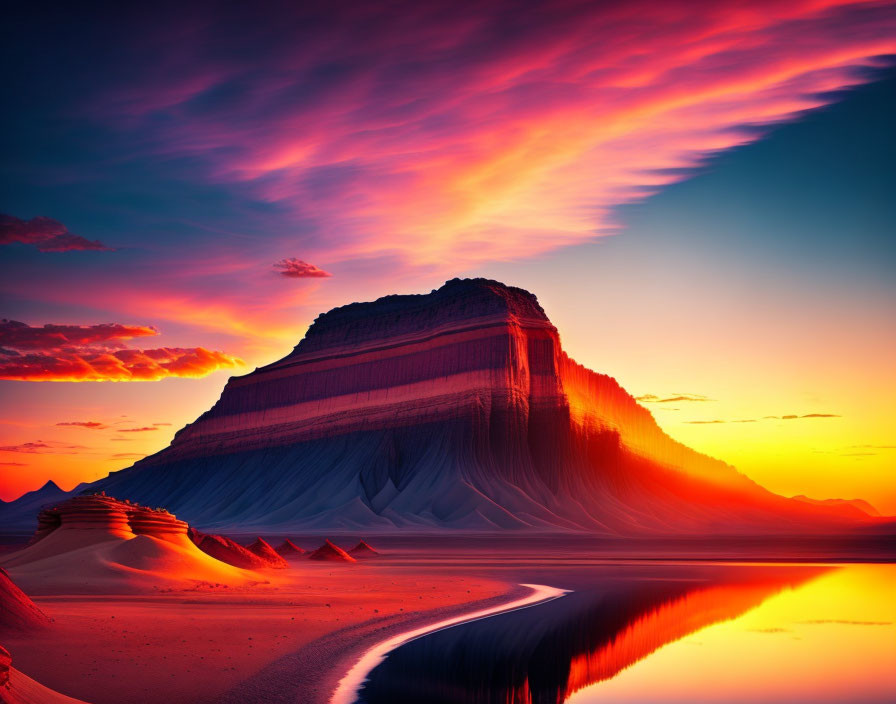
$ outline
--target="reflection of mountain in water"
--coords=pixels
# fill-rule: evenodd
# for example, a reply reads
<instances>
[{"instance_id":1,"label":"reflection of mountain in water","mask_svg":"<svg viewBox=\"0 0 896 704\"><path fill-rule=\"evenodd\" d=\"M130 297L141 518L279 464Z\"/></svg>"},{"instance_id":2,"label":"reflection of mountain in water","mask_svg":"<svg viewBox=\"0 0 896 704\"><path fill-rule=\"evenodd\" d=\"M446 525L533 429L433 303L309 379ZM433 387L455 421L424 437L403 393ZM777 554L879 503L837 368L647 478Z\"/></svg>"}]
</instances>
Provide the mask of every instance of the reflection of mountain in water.
<instances>
[{"instance_id":1,"label":"reflection of mountain in water","mask_svg":"<svg viewBox=\"0 0 896 704\"><path fill-rule=\"evenodd\" d=\"M360 700L366 704L381 704L407 702L493 704L557 704L585 686L608 679L664 645L711 624L741 615L784 587L793 586L818 574L818 570L756 567L756 571L744 569L718 580L618 580L594 589L581 590L549 603L437 632L397 648L371 673Z\"/></svg>"}]
</instances>

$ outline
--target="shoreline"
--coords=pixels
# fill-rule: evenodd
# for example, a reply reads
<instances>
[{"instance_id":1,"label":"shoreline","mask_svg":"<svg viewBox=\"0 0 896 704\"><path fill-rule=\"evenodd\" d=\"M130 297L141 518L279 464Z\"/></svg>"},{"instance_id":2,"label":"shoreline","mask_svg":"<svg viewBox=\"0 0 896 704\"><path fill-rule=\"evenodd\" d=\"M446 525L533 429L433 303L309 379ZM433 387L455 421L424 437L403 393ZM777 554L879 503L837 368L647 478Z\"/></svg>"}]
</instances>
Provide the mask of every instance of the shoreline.
<instances>
[{"instance_id":1,"label":"shoreline","mask_svg":"<svg viewBox=\"0 0 896 704\"><path fill-rule=\"evenodd\" d=\"M389 616L379 619L349 626L329 633L276 660L214 700L215 704L279 703L330 704L341 682L364 654L381 644L409 631L424 630L428 632L438 630L445 621L453 619L467 620L472 615L489 609L508 610L508 605L532 596L531 589L520 584L508 583L508 590L504 593L491 597L420 612Z\"/></svg>"},{"instance_id":2,"label":"shoreline","mask_svg":"<svg viewBox=\"0 0 896 704\"><path fill-rule=\"evenodd\" d=\"M411 641L429 634L459 625L541 604L563 596L568 590L534 584L521 584L518 586L531 589L530 594L514 601L450 618L425 626L398 634L368 649L340 681L329 700L329 704L354 704L368 674L393 650Z\"/></svg>"}]
</instances>

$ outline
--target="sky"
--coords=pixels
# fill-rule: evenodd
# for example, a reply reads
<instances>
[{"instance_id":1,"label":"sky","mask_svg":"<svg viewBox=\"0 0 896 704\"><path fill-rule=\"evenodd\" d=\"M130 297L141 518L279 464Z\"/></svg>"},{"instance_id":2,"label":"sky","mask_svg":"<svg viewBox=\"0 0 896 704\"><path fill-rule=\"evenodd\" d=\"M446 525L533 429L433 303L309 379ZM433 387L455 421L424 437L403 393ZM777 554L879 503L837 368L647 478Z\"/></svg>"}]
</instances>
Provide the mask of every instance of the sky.
<instances>
[{"instance_id":1,"label":"sky","mask_svg":"<svg viewBox=\"0 0 896 704\"><path fill-rule=\"evenodd\" d=\"M816 0L802 2L448 3L158 4L142 7L29 3L12 8L2 30L3 80L13 106L0 117L0 483L0 499L9 500L52 479L66 489L123 467L169 443L174 432L214 404L227 378L276 360L291 350L317 315L335 306L388 294L430 291L454 276L488 276L535 292L575 360L618 379L675 439L729 462L775 492L864 499L896 515L896 322L896 175L896 3Z\"/></svg>"}]
</instances>

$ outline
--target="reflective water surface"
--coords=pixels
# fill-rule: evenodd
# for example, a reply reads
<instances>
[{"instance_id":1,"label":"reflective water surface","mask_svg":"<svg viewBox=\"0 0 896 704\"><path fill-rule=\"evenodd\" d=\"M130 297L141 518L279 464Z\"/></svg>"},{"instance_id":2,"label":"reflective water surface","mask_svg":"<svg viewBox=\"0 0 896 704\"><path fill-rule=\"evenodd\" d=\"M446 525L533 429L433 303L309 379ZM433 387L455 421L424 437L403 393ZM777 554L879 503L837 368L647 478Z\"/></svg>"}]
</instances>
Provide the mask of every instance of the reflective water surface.
<instances>
[{"instance_id":1,"label":"reflective water surface","mask_svg":"<svg viewBox=\"0 0 896 704\"><path fill-rule=\"evenodd\" d=\"M436 632L395 649L372 671L359 700L368 704L409 702L495 704L595 704L603 702L896 702L896 565L807 566L803 565L701 565L621 566L611 569L558 572L553 586L575 590L555 601Z\"/></svg>"}]
</instances>

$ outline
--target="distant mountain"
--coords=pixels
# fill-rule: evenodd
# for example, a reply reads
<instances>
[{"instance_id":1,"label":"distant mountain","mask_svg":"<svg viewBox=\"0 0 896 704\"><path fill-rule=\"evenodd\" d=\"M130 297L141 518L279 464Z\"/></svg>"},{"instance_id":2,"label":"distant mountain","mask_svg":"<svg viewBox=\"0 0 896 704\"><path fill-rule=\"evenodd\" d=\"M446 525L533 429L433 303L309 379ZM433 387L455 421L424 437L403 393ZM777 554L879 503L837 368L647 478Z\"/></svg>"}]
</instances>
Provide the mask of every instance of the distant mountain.
<instances>
[{"instance_id":1,"label":"distant mountain","mask_svg":"<svg viewBox=\"0 0 896 704\"><path fill-rule=\"evenodd\" d=\"M39 512L45 505L64 500L87 485L82 484L69 492L64 491L50 479L39 489L26 493L14 501L8 502L0 501L0 533L7 533L28 534L33 533L37 525L37 517Z\"/></svg>"},{"instance_id":2,"label":"distant mountain","mask_svg":"<svg viewBox=\"0 0 896 704\"><path fill-rule=\"evenodd\" d=\"M562 351L558 333L532 294L491 280L454 280L428 294L388 296L373 302L346 305L319 316L290 355L244 376L230 379L216 405L178 433L168 448L89 486L121 498L163 506L203 529L278 532L488 531L514 529L632 535L836 531L873 518L843 506L814 504L773 495L724 463L698 453L671 439L658 426L652 416L611 378L579 366Z\"/></svg>"},{"instance_id":3,"label":"distant mountain","mask_svg":"<svg viewBox=\"0 0 896 704\"><path fill-rule=\"evenodd\" d=\"M860 499L822 499L824 500L813 499L803 495L798 495L791 498L796 500L819 506L834 508L841 508L845 512L852 511L869 516L876 517L881 517L881 513L867 501Z\"/></svg>"}]
</instances>

